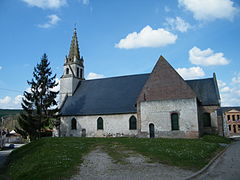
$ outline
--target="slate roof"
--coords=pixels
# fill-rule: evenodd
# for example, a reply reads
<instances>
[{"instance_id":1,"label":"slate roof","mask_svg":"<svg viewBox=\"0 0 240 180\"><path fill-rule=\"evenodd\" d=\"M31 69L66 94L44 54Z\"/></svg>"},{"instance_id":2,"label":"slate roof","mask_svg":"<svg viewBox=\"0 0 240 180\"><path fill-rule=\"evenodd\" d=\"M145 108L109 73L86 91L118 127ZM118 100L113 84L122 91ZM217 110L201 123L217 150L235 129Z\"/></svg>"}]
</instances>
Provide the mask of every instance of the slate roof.
<instances>
[{"instance_id":1,"label":"slate roof","mask_svg":"<svg viewBox=\"0 0 240 180\"><path fill-rule=\"evenodd\" d=\"M136 113L136 102L139 95L150 74L141 74L137 75L133 75L116 77L81 81L78 87L73 96L69 96L66 100L61 110L61 115L94 115L113 114ZM188 80L186 82L193 90L196 94L198 98L203 105L219 105L218 97L213 77L208 79Z\"/></svg>"},{"instance_id":2,"label":"slate roof","mask_svg":"<svg viewBox=\"0 0 240 180\"><path fill-rule=\"evenodd\" d=\"M186 81L187 83L195 92L202 105L220 105L219 102L218 90L216 86L213 78L208 78L206 79L188 80Z\"/></svg>"},{"instance_id":3,"label":"slate roof","mask_svg":"<svg viewBox=\"0 0 240 180\"><path fill-rule=\"evenodd\" d=\"M67 98L61 110L61 115L96 115L107 114L130 113L136 113L136 100L139 95L141 90L145 83L148 78L149 74L139 74L141 75L122 76L118 77L89 80L81 81L81 83L74 94L74 95Z\"/></svg>"}]
</instances>

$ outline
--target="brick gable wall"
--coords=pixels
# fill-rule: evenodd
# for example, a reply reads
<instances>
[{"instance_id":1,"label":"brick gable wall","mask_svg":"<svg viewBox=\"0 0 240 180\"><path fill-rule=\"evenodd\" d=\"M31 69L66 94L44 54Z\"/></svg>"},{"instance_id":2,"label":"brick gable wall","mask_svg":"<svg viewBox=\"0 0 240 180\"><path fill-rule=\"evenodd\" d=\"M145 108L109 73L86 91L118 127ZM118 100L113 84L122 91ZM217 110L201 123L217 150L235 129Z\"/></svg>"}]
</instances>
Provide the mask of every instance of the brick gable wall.
<instances>
[{"instance_id":1,"label":"brick gable wall","mask_svg":"<svg viewBox=\"0 0 240 180\"><path fill-rule=\"evenodd\" d=\"M196 98L196 94L195 93L191 88L174 69L161 55L153 70L143 88L138 98L138 102L147 101L164 100L177 99L181 99Z\"/></svg>"}]
</instances>

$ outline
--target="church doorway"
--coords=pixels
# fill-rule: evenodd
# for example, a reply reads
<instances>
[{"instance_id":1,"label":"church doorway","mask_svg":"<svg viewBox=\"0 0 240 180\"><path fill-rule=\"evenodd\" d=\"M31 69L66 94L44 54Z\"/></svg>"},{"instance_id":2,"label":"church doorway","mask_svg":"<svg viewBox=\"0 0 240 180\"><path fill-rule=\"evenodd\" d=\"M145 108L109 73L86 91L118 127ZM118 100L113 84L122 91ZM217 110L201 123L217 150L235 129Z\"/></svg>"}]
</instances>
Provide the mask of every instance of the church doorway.
<instances>
[{"instance_id":1,"label":"church doorway","mask_svg":"<svg viewBox=\"0 0 240 180\"><path fill-rule=\"evenodd\" d=\"M150 123L152 124L149 124L149 126L150 138L154 138L155 137L154 124Z\"/></svg>"},{"instance_id":2,"label":"church doorway","mask_svg":"<svg viewBox=\"0 0 240 180\"><path fill-rule=\"evenodd\" d=\"M86 129L82 129L82 137L86 137Z\"/></svg>"}]
</instances>

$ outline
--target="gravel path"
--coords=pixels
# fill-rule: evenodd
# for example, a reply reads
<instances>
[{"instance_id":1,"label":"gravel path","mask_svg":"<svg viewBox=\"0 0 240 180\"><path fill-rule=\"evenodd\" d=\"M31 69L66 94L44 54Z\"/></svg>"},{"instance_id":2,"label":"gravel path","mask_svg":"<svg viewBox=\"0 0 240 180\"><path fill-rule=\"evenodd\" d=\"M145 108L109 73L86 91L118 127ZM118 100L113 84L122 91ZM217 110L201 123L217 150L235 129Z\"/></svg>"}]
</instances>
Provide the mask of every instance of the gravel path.
<instances>
[{"instance_id":1,"label":"gravel path","mask_svg":"<svg viewBox=\"0 0 240 180\"><path fill-rule=\"evenodd\" d=\"M240 164L240 141L237 141L228 148L221 157L216 160L209 168L209 169L200 176L194 179L201 180L239 180L240 178L240 168L239 170Z\"/></svg>"},{"instance_id":2,"label":"gravel path","mask_svg":"<svg viewBox=\"0 0 240 180\"><path fill-rule=\"evenodd\" d=\"M91 152L84 157L84 161L81 165L79 175L74 176L71 180L79 180L77 179L86 180L96 180L107 179L116 180L120 179L129 180L139 180L144 179L159 180L163 179L164 180L173 180L183 179L189 176L195 172L193 172L188 170L184 170L179 168L166 165L157 163L147 163L147 159L139 154L135 154L131 153L130 157L129 157L124 160L128 163L124 164L114 163L113 159L106 153L102 149L98 149Z\"/></svg>"}]
</instances>

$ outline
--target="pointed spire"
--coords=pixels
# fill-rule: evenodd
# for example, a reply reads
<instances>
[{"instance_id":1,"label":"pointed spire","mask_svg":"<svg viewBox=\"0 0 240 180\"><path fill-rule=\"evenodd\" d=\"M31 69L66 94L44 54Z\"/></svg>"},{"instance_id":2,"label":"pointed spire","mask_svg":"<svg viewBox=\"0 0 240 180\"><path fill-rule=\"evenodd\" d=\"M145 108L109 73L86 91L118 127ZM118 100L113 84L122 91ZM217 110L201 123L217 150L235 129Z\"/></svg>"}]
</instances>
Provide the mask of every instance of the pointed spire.
<instances>
[{"instance_id":1,"label":"pointed spire","mask_svg":"<svg viewBox=\"0 0 240 180\"><path fill-rule=\"evenodd\" d=\"M80 54L78 45L78 41L77 36L76 28L75 26L74 30L71 43L70 49L68 57L68 60L71 62L73 62L77 60L80 60Z\"/></svg>"}]
</instances>

